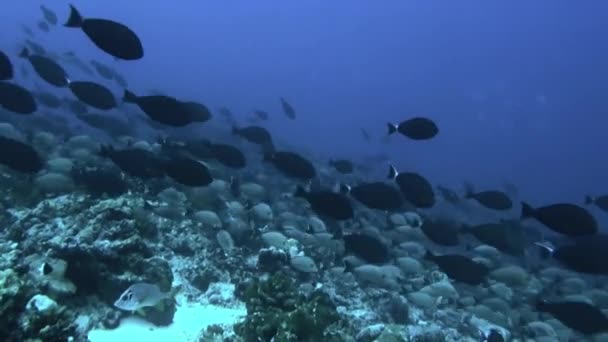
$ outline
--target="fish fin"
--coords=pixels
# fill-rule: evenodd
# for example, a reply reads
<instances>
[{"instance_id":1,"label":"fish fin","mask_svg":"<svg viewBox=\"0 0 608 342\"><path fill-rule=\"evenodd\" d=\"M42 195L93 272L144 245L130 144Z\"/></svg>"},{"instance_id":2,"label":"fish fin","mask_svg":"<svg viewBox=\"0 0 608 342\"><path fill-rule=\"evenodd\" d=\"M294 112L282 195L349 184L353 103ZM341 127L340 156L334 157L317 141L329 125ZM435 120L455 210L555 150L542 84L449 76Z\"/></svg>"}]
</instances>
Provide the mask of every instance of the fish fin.
<instances>
[{"instance_id":1,"label":"fish fin","mask_svg":"<svg viewBox=\"0 0 608 342\"><path fill-rule=\"evenodd\" d=\"M298 185L295 192L294 193L293 197L298 197L305 198L307 194L306 190L300 185Z\"/></svg>"},{"instance_id":2,"label":"fish fin","mask_svg":"<svg viewBox=\"0 0 608 342\"><path fill-rule=\"evenodd\" d=\"M70 14L69 18L65 24L63 25L66 27L78 28L82 26L83 20L82 16L74 6L70 4Z\"/></svg>"},{"instance_id":3,"label":"fish fin","mask_svg":"<svg viewBox=\"0 0 608 342\"><path fill-rule=\"evenodd\" d=\"M388 179L394 180L398 175L398 171L396 169L393 165L389 163L389 168Z\"/></svg>"},{"instance_id":4,"label":"fish fin","mask_svg":"<svg viewBox=\"0 0 608 342\"><path fill-rule=\"evenodd\" d=\"M521 203L522 207L521 214L521 219L530 218L528 217L533 217L535 213L535 209L531 206L525 202L522 201Z\"/></svg>"},{"instance_id":5,"label":"fish fin","mask_svg":"<svg viewBox=\"0 0 608 342\"><path fill-rule=\"evenodd\" d=\"M132 92L126 89L125 89L123 97L123 101L126 102L131 103L135 103L137 100L137 96Z\"/></svg>"},{"instance_id":6,"label":"fish fin","mask_svg":"<svg viewBox=\"0 0 608 342\"><path fill-rule=\"evenodd\" d=\"M394 133L398 130L398 126L393 124L389 122L388 124L387 122L388 131L388 135L392 135Z\"/></svg>"},{"instance_id":7,"label":"fish fin","mask_svg":"<svg viewBox=\"0 0 608 342\"><path fill-rule=\"evenodd\" d=\"M24 58L28 58L30 55L29 51L27 47L24 47L21 51L19 55L19 57Z\"/></svg>"},{"instance_id":8,"label":"fish fin","mask_svg":"<svg viewBox=\"0 0 608 342\"><path fill-rule=\"evenodd\" d=\"M586 197L585 195L585 203L586 205L590 205L594 203L595 201L595 199L591 196L587 195Z\"/></svg>"}]
</instances>

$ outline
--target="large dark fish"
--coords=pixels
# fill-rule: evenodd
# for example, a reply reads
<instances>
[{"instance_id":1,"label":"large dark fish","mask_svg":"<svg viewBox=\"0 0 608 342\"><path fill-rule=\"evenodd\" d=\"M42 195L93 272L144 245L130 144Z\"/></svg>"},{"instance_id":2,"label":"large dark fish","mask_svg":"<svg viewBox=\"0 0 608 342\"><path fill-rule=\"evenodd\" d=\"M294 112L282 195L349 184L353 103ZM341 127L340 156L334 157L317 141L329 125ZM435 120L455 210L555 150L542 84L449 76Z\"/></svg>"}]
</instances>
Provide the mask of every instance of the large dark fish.
<instances>
[{"instance_id":1,"label":"large dark fish","mask_svg":"<svg viewBox=\"0 0 608 342\"><path fill-rule=\"evenodd\" d=\"M123 100L128 103L134 103L152 120L163 124L178 127L182 127L192 123L191 113L183 103L172 97L162 95L142 96L138 96L128 90L125 90Z\"/></svg>"},{"instance_id":2,"label":"large dark fish","mask_svg":"<svg viewBox=\"0 0 608 342\"><path fill-rule=\"evenodd\" d=\"M191 121L196 122L202 123L210 120L212 116L208 108L204 105L200 103L192 101L181 102L185 109L185 110L189 112Z\"/></svg>"},{"instance_id":3,"label":"large dark fish","mask_svg":"<svg viewBox=\"0 0 608 342\"><path fill-rule=\"evenodd\" d=\"M339 172L343 174L350 174L353 172L354 168L353 163L349 160L344 159L340 159L334 160L335 159L330 159L329 161L329 165L334 168Z\"/></svg>"},{"instance_id":4,"label":"large dark fish","mask_svg":"<svg viewBox=\"0 0 608 342\"><path fill-rule=\"evenodd\" d=\"M456 281L471 285L478 285L484 282L490 271L490 269L484 265L473 260L465 256L457 254L435 255L429 251L427 251L425 258L432 261L450 278Z\"/></svg>"},{"instance_id":5,"label":"large dark fish","mask_svg":"<svg viewBox=\"0 0 608 342\"><path fill-rule=\"evenodd\" d=\"M459 227L457 227L452 223L445 221L439 220L425 219L420 227L425 236L436 244L450 247L459 245L460 241L459 232Z\"/></svg>"},{"instance_id":6,"label":"large dark fish","mask_svg":"<svg viewBox=\"0 0 608 342\"><path fill-rule=\"evenodd\" d=\"M523 256L526 248L526 239L524 229L518 224L514 222L502 222L500 223L492 223L473 226L466 226L461 229L462 234L467 233L473 235L478 240L487 245L492 246L504 253L514 256Z\"/></svg>"},{"instance_id":7,"label":"large dark fish","mask_svg":"<svg viewBox=\"0 0 608 342\"><path fill-rule=\"evenodd\" d=\"M213 155L214 158L222 164L228 167L238 169L243 169L246 165L246 159L244 154L237 148L231 145L225 144L207 142L207 146Z\"/></svg>"},{"instance_id":8,"label":"large dark fish","mask_svg":"<svg viewBox=\"0 0 608 342\"><path fill-rule=\"evenodd\" d=\"M64 26L74 28L81 28L83 31L96 46L107 53L117 58L125 60L134 60L141 59L144 54L142 43L136 34L128 27L120 23L105 19L84 19L73 5L70 5L71 12L68 20Z\"/></svg>"},{"instance_id":9,"label":"large dark fish","mask_svg":"<svg viewBox=\"0 0 608 342\"><path fill-rule=\"evenodd\" d=\"M31 93L26 89L18 85L12 83L0 81L0 107L12 112L19 114L33 114L37 109L37 105L35 100Z\"/></svg>"},{"instance_id":10,"label":"large dark fish","mask_svg":"<svg viewBox=\"0 0 608 342\"><path fill-rule=\"evenodd\" d=\"M370 183L364 183L351 187L345 184L340 185L340 189L341 193L348 193L368 208L389 211L395 211L403 208L404 202L403 198L399 190L392 185L382 182L372 182Z\"/></svg>"},{"instance_id":11,"label":"large dark fish","mask_svg":"<svg viewBox=\"0 0 608 342\"><path fill-rule=\"evenodd\" d=\"M312 163L300 155L293 152L275 151L264 154L264 160L271 163L280 171L284 174L291 177L303 180L310 180L316 177L316 171Z\"/></svg>"},{"instance_id":12,"label":"large dark fish","mask_svg":"<svg viewBox=\"0 0 608 342\"><path fill-rule=\"evenodd\" d=\"M56 25L58 21L58 17L57 16L53 11L49 9L44 5L40 5L40 8L46 21L47 22L52 25Z\"/></svg>"},{"instance_id":13,"label":"large dark fish","mask_svg":"<svg viewBox=\"0 0 608 342\"><path fill-rule=\"evenodd\" d=\"M35 149L29 145L13 139L1 136L0 137L0 164L4 165L13 170L24 173L36 173L43 169L44 163L41 157Z\"/></svg>"},{"instance_id":14,"label":"large dark fish","mask_svg":"<svg viewBox=\"0 0 608 342\"><path fill-rule=\"evenodd\" d=\"M67 74L63 68L53 60L47 57L40 55L32 55L27 48L23 48L19 56L28 60L38 75L44 80L53 86L64 87L68 85L68 79Z\"/></svg>"},{"instance_id":15,"label":"large dark fish","mask_svg":"<svg viewBox=\"0 0 608 342\"><path fill-rule=\"evenodd\" d=\"M414 140L425 140L430 139L434 137L438 134L439 130L436 124L431 120L427 118L420 117L416 117L402 122L398 124L394 124L388 123L388 134L390 135L396 132L398 132L407 137Z\"/></svg>"},{"instance_id":16,"label":"large dark fish","mask_svg":"<svg viewBox=\"0 0 608 342\"><path fill-rule=\"evenodd\" d=\"M434 206L435 202L435 197L432 185L422 176L416 173L410 172L398 172L393 165L389 165L389 169L388 178L395 181L407 201L419 208L430 208Z\"/></svg>"},{"instance_id":17,"label":"large dark fish","mask_svg":"<svg viewBox=\"0 0 608 342\"><path fill-rule=\"evenodd\" d=\"M470 188L466 190L465 198L470 199L474 199L483 206L489 209L498 210L508 210L513 207L513 203L507 194L501 191L494 190L490 190L479 192L475 192Z\"/></svg>"},{"instance_id":18,"label":"large dark fish","mask_svg":"<svg viewBox=\"0 0 608 342\"><path fill-rule=\"evenodd\" d=\"M553 231L572 237L597 234L598 230L598 224L594 217L585 209L576 205L564 203L559 203L538 208L534 208L522 201L522 208L521 219L532 218L537 220Z\"/></svg>"},{"instance_id":19,"label":"large dark fish","mask_svg":"<svg viewBox=\"0 0 608 342\"><path fill-rule=\"evenodd\" d=\"M283 97L280 97L280 101L284 112L287 117L293 120L294 119L296 118L295 110L294 110L293 106L286 101Z\"/></svg>"},{"instance_id":20,"label":"large dark fish","mask_svg":"<svg viewBox=\"0 0 608 342\"><path fill-rule=\"evenodd\" d=\"M608 235L602 234L582 237L555 248L552 246L542 243L536 244L544 248L550 253L551 257L567 268L577 272L595 275L608 275L608 247Z\"/></svg>"},{"instance_id":21,"label":"large dark fish","mask_svg":"<svg viewBox=\"0 0 608 342\"><path fill-rule=\"evenodd\" d=\"M0 81L8 80L13 78L14 74L14 71L13 66L9 58L8 57L4 52L0 51Z\"/></svg>"},{"instance_id":22,"label":"large dark fish","mask_svg":"<svg viewBox=\"0 0 608 342\"><path fill-rule=\"evenodd\" d=\"M591 304L584 302L564 300L551 302L543 300L539 300L536 304L536 310L548 313L555 317L562 323L572 329L586 336L600 333L608 331L608 319L599 308Z\"/></svg>"},{"instance_id":23,"label":"large dark fish","mask_svg":"<svg viewBox=\"0 0 608 342\"><path fill-rule=\"evenodd\" d=\"M588 205L594 204L599 208L604 211L608 212L608 195L601 195L603 196L594 197L590 196L586 196L585 200L585 204Z\"/></svg>"},{"instance_id":24,"label":"large dark fish","mask_svg":"<svg viewBox=\"0 0 608 342\"><path fill-rule=\"evenodd\" d=\"M130 149L116 150L110 146L108 147L102 147L99 154L110 159L124 172L134 177L145 179L162 177L165 175L163 162L155 155L148 151L140 149Z\"/></svg>"},{"instance_id":25,"label":"large dark fish","mask_svg":"<svg viewBox=\"0 0 608 342\"><path fill-rule=\"evenodd\" d=\"M99 84L93 82L83 81L73 81L68 84L68 86L74 95L82 102L92 107L103 110L109 110L115 108L117 105L116 99L110 90Z\"/></svg>"},{"instance_id":26,"label":"large dark fish","mask_svg":"<svg viewBox=\"0 0 608 342\"><path fill-rule=\"evenodd\" d=\"M390 261L390 255L388 247L381 241L377 238L366 234L356 233L345 235L343 237L345 247L345 251L348 255L351 253L363 260L369 263L376 264L382 264Z\"/></svg>"},{"instance_id":27,"label":"large dark fish","mask_svg":"<svg viewBox=\"0 0 608 342\"><path fill-rule=\"evenodd\" d=\"M345 220L353 218L354 212L349 198L342 194L324 190L308 192L301 186L299 184L293 196L303 198L307 200L311 206L311 209L317 214L321 216L337 220Z\"/></svg>"},{"instance_id":28,"label":"large dark fish","mask_svg":"<svg viewBox=\"0 0 608 342\"><path fill-rule=\"evenodd\" d=\"M174 156L165 162L165 170L167 175L175 181L183 185L193 187L200 187L209 185L213 180L209 170L204 164L194 159L182 156Z\"/></svg>"}]
</instances>

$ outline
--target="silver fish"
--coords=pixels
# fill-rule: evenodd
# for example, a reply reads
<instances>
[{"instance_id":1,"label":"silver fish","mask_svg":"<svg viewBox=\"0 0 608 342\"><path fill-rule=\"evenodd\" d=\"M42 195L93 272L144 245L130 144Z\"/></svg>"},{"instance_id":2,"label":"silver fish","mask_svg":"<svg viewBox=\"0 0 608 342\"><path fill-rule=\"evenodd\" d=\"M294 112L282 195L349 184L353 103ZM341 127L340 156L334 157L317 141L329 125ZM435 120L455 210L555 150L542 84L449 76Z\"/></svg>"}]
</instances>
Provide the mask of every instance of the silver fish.
<instances>
[{"instance_id":1,"label":"silver fish","mask_svg":"<svg viewBox=\"0 0 608 342\"><path fill-rule=\"evenodd\" d=\"M127 311L136 311L145 307L155 306L165 299L172 298L174 294L173 291L166 292L162 292L157 285L145 283L137 283L132 285L126 290L125 290L114 304L115 307Z\"/></svg>"}]
</instances>

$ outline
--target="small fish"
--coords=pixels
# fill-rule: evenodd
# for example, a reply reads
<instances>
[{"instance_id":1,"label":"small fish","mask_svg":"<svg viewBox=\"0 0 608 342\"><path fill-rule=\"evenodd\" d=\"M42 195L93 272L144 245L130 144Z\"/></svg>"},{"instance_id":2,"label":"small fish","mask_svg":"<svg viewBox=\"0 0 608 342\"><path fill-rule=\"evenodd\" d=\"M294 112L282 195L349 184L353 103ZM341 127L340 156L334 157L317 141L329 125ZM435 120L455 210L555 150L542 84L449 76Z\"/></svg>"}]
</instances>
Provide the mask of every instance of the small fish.
<instances>
[{"instance_id":1,"label":"small fish","mask_svg":"<svg viewBox=\"0 0 608 342\"><path fill-rule=\"evenodd\" d=\"M283 97L280 97L280 101L285 115L289 118L293 120L296 118L295 110L294 110L293 106L288 103Z\"/></svg>"},{"instance_id":2,"label":"small fish","mask_svg":"<svg viewBox=\"0 0 608 342\"><path fill-rule=\"evenodd\" d=\"M310 204L313 211L320 216L327 217L337 220L345 220L353 218L354 212L349 198L342 194L324 190L307 192L302 186L298 185L293 197L300 197L306 199Z\"/></svg>"},{"instance_id":3,"label":"small fish","mask_svg":"<svg viewBox=\"0 0 608 342\"><path fill-rule=\"evenodd\" d=\"M425 258L432 261L450 278L456 281L471 285L478 285L485 281L486 277L490 271L486 266L473 260L468 257L462 255L456 254L435 255L427 250Z\"/></svg>"},{"instance_id":4,"label":"small fish","mask_svg":"<svg viewBox=\"0 0 608 342\"><path fill-rule=\"evenodd\" d=\"M160 288L156 285L147 283L137 283L132 285L120 295L120 297L115 301L114 306L122 310L134 312L143 308L148 307L157 306L161 301L174 297L174 290L167 292L162 292Z\"/></svg>"},{"instance_id":5,"label":"small fish","mask_svg":"<svg viewBox=\"0 0 608 342\"><path fill-rule=\"evenodd\" d=\"M138 96L128 90L125 90L123 98L124 102L136 104L148 117L154 121L167 125L177 127L183 127L188 125L193 122L191 114L187 107L183 105L183 103L172 97L162 95Z\"/></svg>"},{"instance_id":6,"label":"small fish","mask_svg":"<svg viewBox=\"0 0 608 342\"><path fill-rule=\"evenodd\" d=\"M394 166L389 164L389 169L388 178L396 182L406 200L418 208L430 208L434 206L435 202L435 197L432 186L428 180L419 174L411 172L398 172Z\"/></svg>"},{"instance_id":7,"label":"small fish","mask_svg":"<svg viewBox=\"0 0 608 342\"><path fill-rule=\"evenodd\" d=\"M207 146L208 146L215 159L225 166L236 169L243 169L246 165L246 159L244 154L237 148L231 145L225 144L207 142Z\"/></svg>"},{"instance_id":8,"label":"small fish","mask_svg":"<svg viewBox=\"0 0 608 342\"><path fill-rule=\"evenodd\" d=\"M77 98L84 103L92 107L102 110L109 110L115 108L117 105L116 99L110 90L104 86L94 82L84 81L72 81L74 82L69 82L68 87Z\"/></svg>"},{"instance_id":9,"label":"small fish","mask_svg":"<svg viewBox=\"0 0 608 342\"><path fill-rule=\"evenodd\" d=\"M103 19L84 19L73 5L70 5L70 15L68 20L64 26L72 28L80 28L98 48L111 55L117 58L125 60L137 60L143 58L144 53L142 44L138 36L129 28L123 24L111 20Z\"/></svg>"},{"instance_id":10,"label":"small fish","mask_svg":"<svg viewBox=\"0 0 608 342\"><path fill-rule=\"evenodd\" d=\"M421 230L428 239L439 245L451 247L459 245L460 243L459 229L456 225L450 222L443 220L439 220L425 219L420 226Z\"/></svg>"},{"instance_id":11,"label":"small fish","mask_svg":"<svg viewBox=\"0 0 608 342\"><path fill-rule=\"evenodd\" d=\"M40 8L46 21L50 24L52 25L56 25L58 21L58 17L57 16L53 11L49 9L44 5L40 5Z\"/></svg>"},{"instance_id":12,"label":"small fish","mask_svg":"<svg viewBox=\"0 0 608 342\"><path fill-rule=\"evenodd\" d=\"M269 116L268 112L256 109L256 110L253 111L254 115L259 119L263 121L264 121L268 120Z\"/></svg>"},{"instance_id":13,"label":"small fish","mask_svg":"<svg viewBox=\"0 0 608 342\"><path fill-rule=\"evenodd\" d=\"M387 263L390 259L390 254L388 246L379 239L370 235L360 233L346 234L341 238L344 240L345 248L345 252L348 254L353 254L365 261L374 264L380 264Z\"/></svg>"},{"instance_id":14,"label":"small fish","mask_svg":"<svg viewBox=\"0 0 608 342\"><path fill-rule=\"evenodd\" d=\"M495 190L490 190L479 192L475 192L471 186L472 185L466 185L466 189L465 196L466 199L474 199L483 206L489 209L498 210L508 210L513 207L513 203L507 194L501 191Z\"/></svg>"},{"instance_id":15,"label":"small fish","mask_svg":"<svg viewBox=\"0 0 608 342\"><path fill-rule=\"evenodd\" d=\"M0 81L0 107L12 112L25 115L35 113L38 107L34 98L30 91L16 84L2 81Z\"/></svg>"},{"instance_id":16,"label":"small fish","mask_svg":"<svg viewBox=\"0 0 608 342\"><path fill-rule=\"evenodd\" d=\"M9 58L4 52L0 51L0 81L9 80L13 78L14 74L13 66Z\"/></svg>"},{"instance_id":17,"label":"small fish","mask_svg":"<svg viewBox=\"0 0 608 342\"><path fill-rule=\"evenodd\" d=\"M350 160L343 159L339 159L335 160L334 159L330 159L329 161L329 165L336 169L339 172L343 174L350 174L352 173L354 169L353 164Z\"/></svg>"},{"instance_id":18,"label":"small fish","mask_svg":"<svg viewBox=\"0 0 608 342\"><path fill-rule=\"evenodd\" d=\"M313 164L308 160L296 153L283 151L276 151L264 154L264 160L273 164L279 171L288 176L291 177L304 180L310 180L316 177L316 171Z\"/></svg>"},{"instance_id":19,"label":"small fish","mask_svg":"<svg viewBox=\"0 0 608 342\"><path fill-rule=\"evenodd\" d=\"M102 146L99 155L102 157L108 158L122 170L127 174L137 178L146 179L163 177L165 175L164 166L159 158L151 152L141 149L131 148L120 150L116 150L111 146Z\"/></svg>"},{"instance_id":20,"label":"small fish","mask_svg":"<svg viewBox=\"0 0 608 342\"><path fill-rule=\"evenodd\" d=\"M388 123L388 135L392 135L393 133L398 132L407 137L414 140L425 140L430 139L434 137L438 134L439 130L436 124L431 120L427 118L420 117L416 117L397 124Z\"/></svg>"},{"instance_id":21,"label":"small fish","mask_svg":"<svg viewBox=\"0 0 608 342\"><path fill-rule=\"evenodd\" d=\"M209 185L213 180L213 179L209 170L203 163L191 158L183 156L174 156L165 162L165 171L168 176L178 183L190 187L201 187Z\"/></svg>"},{"instance_id":22,"label":"small fish","mask_svg":"<svg viewBox=\"0 0 608 342\"><path fill-rule=\"evenodd\" d=\"M604 211L608 212L608 195L601 195L603 196L594 197L590 196L586 196L585 200L585 204L588 205L594 204L599 208Z\"/></svg>"},{"instance_id":23,"label":"small fish","mask_svg":"<svg viewBox=\"0 0 608 342\"><path fill-rule=\"evenodd\" d=\"M533 218L544 224L545 226L554 231L568 236L575 237L579 236L592 235L598 233L598 224L594 217L585 209L577 205L565 203L558 203L538 208L534 208L522 201L522 206L521 219Z\"/></svg>"},{"instance_id":24,"label":"small fish","mask_svg":"<svg viewBox=\"0 0 608 342\"><path fill-rule=\"evenodd\" d=\"M37 27L42 31L46 33L50 32L50 28L48 23L46 21L40 20L37 23Z\"/></svg>"},{"instance_id":25,"label":"small fish","mask_svg":"<svg viewBox=\"0 0 608 342\"><path fill-rule=\"evenodd\" d=\"M580 302L568 300L563 300L551 302L543 300L539 300L536 304L536 309L539 311L549 313L562 323L572 329L586 336L600 333L608 331L608 319L599 308L591 304L584 302Z\"/></svg>"},{"instance_id":26,"label":"small fish","mask_svg":"<svg viewBox=\"0 0 608 342\"><path fill-rule=\"evenodd\" d=\"M345 184L340 184L340 192L345 194L348 193L368 208L386 211L395 211L403 208L404 200L400 190L389 184L382 182L371 182L367 183L362 183L352 187Z\"/></svg>"},{"instance_id":27,"label":"small fish","mask_svg":"<svg viewBox=\"0 0 608 342\"><path fill-rule=\"evenodd\" d=\"M0 156L0 164L4 165L13 170L24 173L38 173L44 166L44 161L38 152L31 146L20 141L5 137L0 136Z\"/></svg>"},{"instance_id":28,"label":"small fish","mask_svg":"<svg viewBox=\"0 0 608 342\"><path fill-rule=\"evenodd\" d=\"M239 136L252 143L264 146L268 144L272 144L272 138L269 132L264 128L260 126L249 126L240 128L236 126L233 126L232 131L233 134Z\"/></svg>"}]
</instances>

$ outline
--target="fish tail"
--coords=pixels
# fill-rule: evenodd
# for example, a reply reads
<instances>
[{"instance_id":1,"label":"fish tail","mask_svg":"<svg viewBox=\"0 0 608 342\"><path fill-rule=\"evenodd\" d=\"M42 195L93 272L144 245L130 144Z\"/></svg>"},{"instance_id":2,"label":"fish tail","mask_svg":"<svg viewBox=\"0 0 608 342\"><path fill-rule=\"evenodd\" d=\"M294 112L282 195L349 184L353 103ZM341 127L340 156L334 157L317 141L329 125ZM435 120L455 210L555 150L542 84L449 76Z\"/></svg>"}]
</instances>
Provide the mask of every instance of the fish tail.
<instances>
[{"instance_id":1,"label":"fish tail","mask_svg":"<svg viewBox=\"0 0 608 342\"><path fill-rule=\"evenodd\" d=\"M131 103L135 103L137 99L137 96L132 92L126 89L125 89L123 97L123 101L126 102Z\"/></svg>"},{"instance_id":2,"label":"fish tail","mask_svg":"<svg viewBox=\"0 0 608 342\"><path fill-rule=\"evenodd\" d=\"M586 205L590 205L594 203L595 200L594 199L592 196L587 195L586 197L585 195L585 203Z\"/></svg>"},{"instance_id":3,"label":"fish tail","mask_svg":"<svg viewBox=\"0 0 608 342\"><path fill-rule=\"evenodd\" d=\"M388 135L391 135L397 131L398 127L398 126L393 124L389 122L388 124L387 122L388 131Z\"/></svg>"},{"instance_id":4,"label":"fish tail","mask_svg":"<svg viewBox=\"0 0 608 342\"><path fill-rule=\"evenodd\" d=\"M534 208L525 202L522 201L521 204L522 205L521 216L522 219L532 217L534 216L534 212L535 212Z\"/></svg>"},{"instance_id":5,"label":"fish tail","mask_svg":"<svg viewBox=\"0 0 608 342\"><path fill-rule=\"evenodd\" d=\"M70 15L67 21L64 25L65 27L78 28L82 26L83 20L82 16L74 6L70 4Z\"/></svg>"},{"instance_id":6,"label":"fish tail","mask_svg":"<svg viewBox=\"0 0 608 342\"><path fill-rule=\"evenodd\" d=\"M389 166L388 179L394 180L397 177L398 173L398 172L395 167L391 164L389 164Z\"/></svg>"},{"instance_id":7,"label":"fish tail","mask_svg":"<svg viewBox=\"0 0 608 342\"><path fill-rule=\"evenodd\" d=\"M30 54L28 49L26 48L28 47L24 47L21 51L19 55L19 57L24 58L28 58Z\"/></svg>"}]
</instances>

